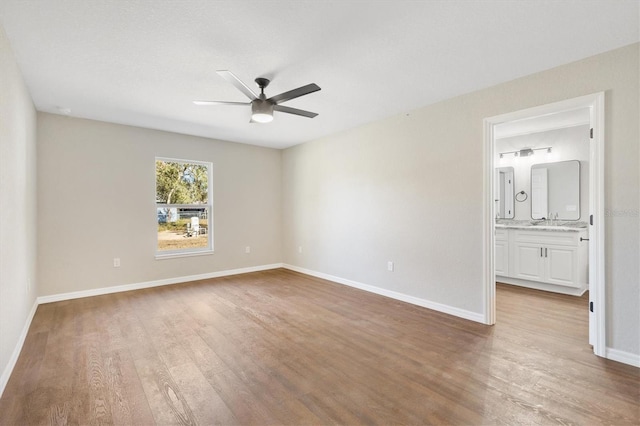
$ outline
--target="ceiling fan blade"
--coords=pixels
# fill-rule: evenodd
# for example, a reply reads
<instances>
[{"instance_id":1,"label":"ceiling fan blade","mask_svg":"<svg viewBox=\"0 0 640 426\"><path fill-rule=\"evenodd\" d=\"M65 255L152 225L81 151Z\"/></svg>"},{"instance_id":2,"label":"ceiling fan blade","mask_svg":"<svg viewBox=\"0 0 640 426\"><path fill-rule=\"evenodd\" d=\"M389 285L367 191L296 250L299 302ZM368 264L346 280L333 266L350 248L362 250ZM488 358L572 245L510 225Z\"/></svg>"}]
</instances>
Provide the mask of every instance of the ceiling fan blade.
<instances>
[{"instance_id":1,"label":"ceiling fan blade","mask_svg":"<svg viewBox=\"0 0 640 426\"><path fill-rule=\"evenodd\" d=\"M277 104L311 93L321 90L319 86L313 83L276 95L268 99L268 100Z\"/></svg>"},{"instance_id":2,"label":"ceiling fan blade","mask_svg":"<svg viewBox=\"0 0 640 426\"><path fill-rule=\"evenodd\" d=\"M250 102L238 102L218 101L194 100L193 103L197 105L250 105Z\"/></svg>"},{"instance_id":3,"label":"ceiling fan blade","mask_svg":"<svg viewBox=\"0 0 640 426\"><path fill-rule=\"evenodd\" d=\"M292 114L306 117L311 118L313 118L319 114L307 111L289 107L280 105L274 105L273 109L276 111Z\"/></svg>"},{"instance_id":4,"label":"ceiling fan blade","mask_svg":"<svg viewBox=\"0 0 640 426\"><path fill-rule=\"evenodd\" d=\"M246 85L236 76L232 72L225 70L217 70L217 74L233 85L248 97L253 100L259 97Z\"/></svg>"}]
</instances>

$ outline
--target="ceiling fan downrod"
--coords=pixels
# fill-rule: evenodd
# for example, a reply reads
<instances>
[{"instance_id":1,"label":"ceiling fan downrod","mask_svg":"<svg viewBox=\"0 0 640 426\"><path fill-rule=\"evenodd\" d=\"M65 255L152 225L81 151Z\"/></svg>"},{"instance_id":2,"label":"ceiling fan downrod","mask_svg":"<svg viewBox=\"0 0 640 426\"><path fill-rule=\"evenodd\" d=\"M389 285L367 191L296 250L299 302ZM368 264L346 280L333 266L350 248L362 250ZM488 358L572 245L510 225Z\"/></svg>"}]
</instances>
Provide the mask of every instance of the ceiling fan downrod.
<instances>
[{"instance_id":1,"label":"ceiling fan downrod","mask_svg":"<svg viewBox=\"0 0 640 426\"><path fill-rule=\"evenodd\" d=\"M270 81L269 79L259 77L255 79L255 81L259 87L261 91L261 97L265 96L264 93L264 89L269 85Z\"/></svg>"}]
</instances>

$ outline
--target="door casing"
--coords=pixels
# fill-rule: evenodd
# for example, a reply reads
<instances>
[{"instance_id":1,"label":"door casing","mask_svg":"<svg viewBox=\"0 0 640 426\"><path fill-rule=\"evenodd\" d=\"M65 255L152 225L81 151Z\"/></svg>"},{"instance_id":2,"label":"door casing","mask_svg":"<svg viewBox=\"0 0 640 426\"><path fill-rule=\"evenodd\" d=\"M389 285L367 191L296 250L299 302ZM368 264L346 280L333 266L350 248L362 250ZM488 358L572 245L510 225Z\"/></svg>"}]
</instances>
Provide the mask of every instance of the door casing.
<instances>
[{"instance_id":1,"label":"door casing","mask_svg":"<svg viewBox=\"0 0 640 426\"><path fill-rule=\"evenodd\" d=\"M587 218L589 222L589 300L593 310L589 312L589 342L592 346L595 354L602 357L606 357L606 317L605 248L604 182L605 114L605 96L604 91L588 95L486 118L484 122L484 204L483 233L484 249L483 254L484 274L484 323L491 325L496 323L496 295L494 259L495 213L495 204L493 198L494 181L495 177L494 168L494 126L503 123L589 107L592 136L590 140L589 195L589 214Z\"/></svg>"}]
</instances>

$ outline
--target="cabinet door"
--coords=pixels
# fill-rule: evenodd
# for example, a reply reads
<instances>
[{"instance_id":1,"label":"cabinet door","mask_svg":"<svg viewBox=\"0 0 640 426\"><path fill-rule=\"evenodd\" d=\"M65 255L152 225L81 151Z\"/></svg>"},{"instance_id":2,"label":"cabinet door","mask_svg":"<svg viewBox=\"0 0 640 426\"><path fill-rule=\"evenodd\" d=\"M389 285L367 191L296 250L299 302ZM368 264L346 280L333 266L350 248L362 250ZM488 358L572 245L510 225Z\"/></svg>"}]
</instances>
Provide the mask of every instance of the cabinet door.
<instances>
[{"instance_id":1,"label":"cabinet door","mask_svg":"<svg viewBox=\"0 0 640 426\"><path fill-rule=\"evenodd\" d=\"M502 276L508 276L509 273L508 268L508 263L509 247L507 241L495 241L495 274Z\"/></svg>"},{"instance_id":2,"label":"cabinet door","mask_svg":"<svg viewBox=\"0 0 640 426\"><path fill-rule=\"evenodd\" d=\"M514 270L512 276L516 278L538 281L544 281L544 258L541 254L542 247L540 244L522 243L516 243L514 252Z\"/></svg>"},{"instance_id":3,"label":"cabinet door","mask_svg":"<svg viewBox=\"0 0 640 426\"><path fill-rule=\"evenodd\" d=\"M556 247L550 246L545 248L545 273L547 282L564 286L579 287L577 280L577 248L571 247L564 247L560 246Z\"/></svg>"}]
</instances>

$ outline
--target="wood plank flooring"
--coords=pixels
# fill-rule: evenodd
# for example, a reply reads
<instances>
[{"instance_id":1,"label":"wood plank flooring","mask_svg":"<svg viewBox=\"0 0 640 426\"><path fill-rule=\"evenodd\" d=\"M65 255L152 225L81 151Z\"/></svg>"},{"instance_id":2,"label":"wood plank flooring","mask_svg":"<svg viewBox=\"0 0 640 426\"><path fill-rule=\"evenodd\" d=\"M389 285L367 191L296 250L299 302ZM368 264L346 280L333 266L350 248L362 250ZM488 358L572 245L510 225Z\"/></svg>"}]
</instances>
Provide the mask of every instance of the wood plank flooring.
<instances>
[{"instance_id":1,"label":"wood plank flooring","mask_svg":"<svg viewBox=\"0 0 640 426\"><path fill-rule=\"evenodd\" d=\"M498 325L489 327L286 270L269 271L48 304L39 306L14 372L0 401L0 425L62 424L184 425L417 424L585 424L640 424L640 369L595 357L588 343L586 299L498 285Z\"/></svg>"}]
</instances>

